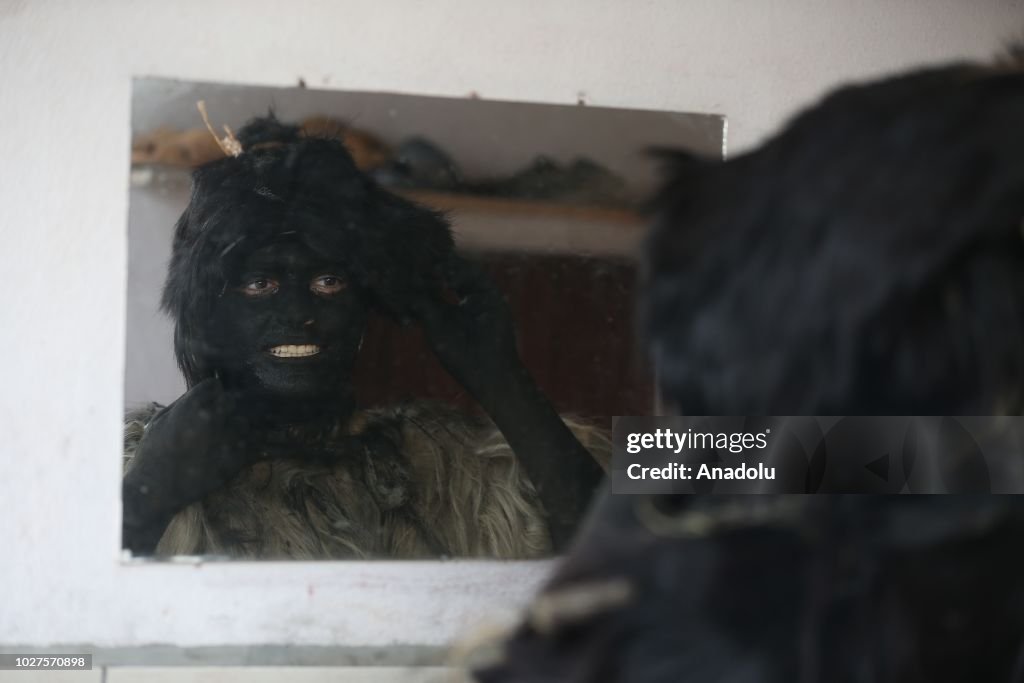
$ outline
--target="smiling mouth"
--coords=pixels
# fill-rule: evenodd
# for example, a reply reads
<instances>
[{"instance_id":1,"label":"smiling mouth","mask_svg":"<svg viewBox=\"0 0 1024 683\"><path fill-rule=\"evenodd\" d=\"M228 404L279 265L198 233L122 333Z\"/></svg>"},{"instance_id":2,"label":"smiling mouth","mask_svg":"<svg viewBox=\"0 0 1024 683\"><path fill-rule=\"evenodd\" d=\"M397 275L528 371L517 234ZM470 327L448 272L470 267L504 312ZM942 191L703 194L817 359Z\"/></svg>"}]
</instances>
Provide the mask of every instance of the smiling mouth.
<instances>
[{"instance_id":1,"label":"smiling mouth","mask_svg":"<svg viewBox=\"0 0 1024 683\"><path fill-rule=\"evenodd\" d=\"M307 345L282 345L271 347L267 352L278 358L301 358L314 356L320 353L321 347L317 345L305 344Z\"/></svg>"}]
</instances>

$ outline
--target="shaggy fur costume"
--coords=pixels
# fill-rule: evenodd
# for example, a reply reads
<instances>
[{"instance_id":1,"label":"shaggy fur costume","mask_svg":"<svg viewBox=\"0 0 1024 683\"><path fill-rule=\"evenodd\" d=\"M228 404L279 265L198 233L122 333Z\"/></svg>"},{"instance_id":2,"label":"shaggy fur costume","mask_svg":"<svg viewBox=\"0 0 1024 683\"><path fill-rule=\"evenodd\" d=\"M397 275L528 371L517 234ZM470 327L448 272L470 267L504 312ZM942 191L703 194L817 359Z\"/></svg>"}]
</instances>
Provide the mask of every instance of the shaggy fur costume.
<instances>
[{"instance_id":1,"label":"shaggy fur costume","mask_svg":"<svg viewBox=\"0 0 1024 683\"><path fill-rule=\"evenodd\" d=\"M240 558L283 559L408 558L447 556L522 559L549 556L551 548L544 513L531 484L499 431L487 420L477 419L438 403L424 401L389 409L363 411L316 441L327 445L314 461L286 458L259 462L235 478L228 487L181 511L173 519L157 547L156 555L224 555ZM611 447L605 431L576 420L565 420L580 441L603 466L609 461ZM125 472L149 422L162 407L155 404L129 414L125 429ZM385 434L387 447L377 440L372 448L331 450L341 437L368 433ZM296 443L309 443L308 435L299 435Z\"/></svg>"},{"instance_id":2,"label":"shaggy fur costume","mask_svg":"<svg viewBox=\"0 0 1024 683\"><path fill-rule=\"evenodd\" d=\"M690 415L989 415L1024 411L1024 203L1024 53L1018 51L998 67L963 64L922 71L835 92L759 149L723 164L675 156L647 253L646 325L665 396ZM945 683L1024 682L1024 497L1020 496L609 496L597 506L570 554L494 661L480 664L480 683Z\"/></svg>"},{"instance_id":3,"label":"shaggy fur costume","mask_svg":"<svg viewBox=\"0 0 1024 683\"><path fill-rule=\"evenodd\" d=\"M417 293L436 286L438 266L446 262L455 247L448 223L442 215L387 192L358 169L340 140L307 136L298 128L268 117L251 121L238 135L246 151L238 157L227 157L195 169L189 205L178 221L161 307L175 319L175 354L189 388L216 373L209 363L208 318L215 302L227 287L226 275L253 245L265 244L283 235L293 235L312 250L343 263L348 281L371 306L401 320L410 317L408 303Z\"/></svg>"},{"instance_id":4,"label":"shaggy fur costume","mask_svg":"<svg viewBox=\"0 0 1024 683\"><path fill-rule=\"evenodd\" d=\"M158 555L215 554L252 558L333 558L467 556L534 558L550 553L551 543L546 516L536 491L510 447L493 423L426 402L391 409L362 411L311 434L309 428L280 427L275 435L275 454L244 470L225 488L176 514L155 550ZM389 193L360 171L337 139L311 136L270 116L252 121L238 134L243 153L207 164L193 172L192 198L177 224L162 306L175 320L175 353L189 389L218 374L211 313L247 254L284 236L298 241L310 250L343 265L347 282L369 307L400 320L414 318L410 302L427 291L441 291L444 264L451 262L454 246L447 220L441 215ZM125 435L126 473L147 426L161 408L155 405L129 415ZM575 422L569 424L582 444L603 464L609 459L610 444L601 430Z\"/></svg>"},{"instance_id":5,"label":"shaggy fur costume","mask_svg":"<svg viewBox=\"0 0 1024 683\"><path fill-rule=\"evenodd\" d=\"M648 274L643 302L645 325L663 391L677 403L681 415L974 415L1015 414L1024 408L1024 297L1022 221L1024 189L1024 69L958 64L840 89L795 119L784 131L753 152L721 164L672 154L669 179L658 198L658 216L647 247Z\"/></svg>"}]
</instances>

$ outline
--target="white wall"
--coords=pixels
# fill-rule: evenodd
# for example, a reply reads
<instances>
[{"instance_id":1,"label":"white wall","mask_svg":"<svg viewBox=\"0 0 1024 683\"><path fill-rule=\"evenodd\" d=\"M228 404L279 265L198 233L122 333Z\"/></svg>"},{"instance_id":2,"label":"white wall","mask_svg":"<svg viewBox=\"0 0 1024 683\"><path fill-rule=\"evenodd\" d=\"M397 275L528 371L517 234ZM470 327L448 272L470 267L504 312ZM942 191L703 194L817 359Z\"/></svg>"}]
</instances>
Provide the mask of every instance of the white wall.
<instances>
[{"instance_id":1,"label":"white wall","mask_svg":"<svg viewBox=\"0 0 1024 683\"><path fill-rule=\"evenodd\" d=\"M0 346L3 350L0 401L0 546L5 550L0 566L0 643L227 644L268 642L374 644L443 642L481 611L517 604L533 590L544 569L502 565L479 568L462 563L420 568L414 576L405 564L264 564L122 567L118 562L120 420L125 331L126 231L131 76L146 75L291 86L301 75L310 86L462 96L474 91L487 98L574 103L581 92L593 104L726 114L732 150L749 145L776 127L782 117L835 82L939 59L987 55L1012 32L1024 30L1024 4L1007 0L772 0L566 0L300 1L0 2L0 219Z\"/></svg>"}]
</instances>

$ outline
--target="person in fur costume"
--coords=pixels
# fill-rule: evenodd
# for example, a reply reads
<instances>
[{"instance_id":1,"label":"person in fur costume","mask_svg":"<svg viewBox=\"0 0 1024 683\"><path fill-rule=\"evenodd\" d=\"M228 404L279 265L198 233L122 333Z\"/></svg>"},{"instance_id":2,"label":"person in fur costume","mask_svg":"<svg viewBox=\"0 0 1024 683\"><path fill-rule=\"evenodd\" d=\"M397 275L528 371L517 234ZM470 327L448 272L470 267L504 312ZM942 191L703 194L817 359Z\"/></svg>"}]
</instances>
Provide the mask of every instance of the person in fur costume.
<instances>
[{"instance_id":1,"label":"person in fur costume","mask_svg":"<svg viewBox=\"0 0 1024 683\"><path fill-rule=\"evenodd\" d=\"M1022 415L1024 404L1024 53L994 65L966 63L937 67L840 89L795 118L783 131L757 149L722 164L673 153L646 251L645 327L665 397L685 415ZM492 661L476 661L479 683L937 683L1024 682L1024 496L983 494L969 481L950 481L949 488L974 495L603 496L570 553ZM1024 479L1018 448L986 455L1008 463ZM992 417L991 430L999 431L1007 418Z\"/></svg>"},{"instance_id":2,"label":"person in fur costume","mask_svg":"<svg viewBox=\"0 0 1024 683\"><path fill-rule=\"evenodd\" d=\"M510 314L502 297L480 270L457 255L446 218L386 191L357 169L341 141L306 134L269 116L220 141L227 156L195 169L190 201L177 224L162 305L175 321L174 346L188 391L169 406L152 406L129 414L125 434L123 545L136 554L214 554L252 558L331 558L473 556L532 559L563 548L603 472L610 444L600 429L560 417L538 389L518 357ZM370 310L422 326L442 364L489 415L480 418L427 402L367 410L355 405L351 376Z\"/></svg>"}]
</instances>

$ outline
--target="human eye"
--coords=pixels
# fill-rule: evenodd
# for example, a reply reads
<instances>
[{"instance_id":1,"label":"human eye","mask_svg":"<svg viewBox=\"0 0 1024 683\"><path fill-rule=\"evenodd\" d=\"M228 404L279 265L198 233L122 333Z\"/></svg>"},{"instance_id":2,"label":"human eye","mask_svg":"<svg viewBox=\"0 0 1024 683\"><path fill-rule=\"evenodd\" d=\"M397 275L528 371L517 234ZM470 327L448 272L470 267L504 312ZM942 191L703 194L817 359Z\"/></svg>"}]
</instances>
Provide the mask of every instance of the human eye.
<instances>
[{"instance_id":1,"label":"human eye","mask_svg":"<svg viewBox=\"0 0 1024 683\"><path fill-rule=\"evenodd\" d=\"M329 274L325 274L317 277L312 280L310 287L313 292L323 295L331 295L336 294L344 290L348 286L344 279L338 276Z\"/></svg>"},{"instance_id":2,"label":"human eye","mask_svg":"<svg viewBox=\"0 0 1024 683\"><path fill-rule=\"evenodd\" d=\"M275 293L279 288L279 283L269 278L257 277L249 280L239 289L246 296L255 298L269 295Z\"/></svg>"}]
</instances>

